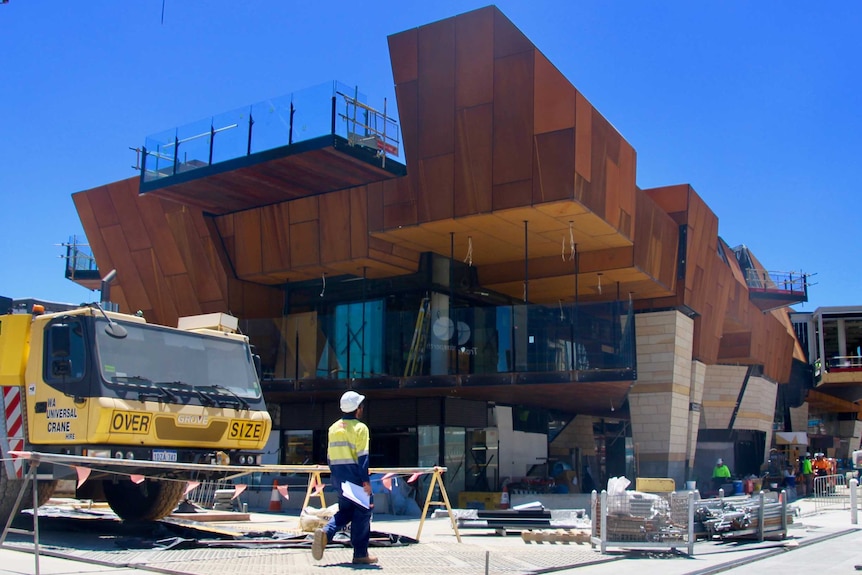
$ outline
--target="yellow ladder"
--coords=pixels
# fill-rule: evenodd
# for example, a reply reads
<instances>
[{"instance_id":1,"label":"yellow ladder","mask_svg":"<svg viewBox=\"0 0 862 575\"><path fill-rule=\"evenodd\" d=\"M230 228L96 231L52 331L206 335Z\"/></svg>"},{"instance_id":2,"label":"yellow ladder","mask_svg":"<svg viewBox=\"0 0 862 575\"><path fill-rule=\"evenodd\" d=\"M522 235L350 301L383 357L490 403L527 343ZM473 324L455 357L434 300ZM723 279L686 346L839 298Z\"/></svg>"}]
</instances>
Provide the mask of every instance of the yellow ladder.
<instances>
[{"instance_id":1,"label":"yellow ladder","mask_svg":"<svg viewBox=\"0 0 862 575\"><path fill-rule=\"evenodd\" d=\"M430 318L430 298L424 297L420 303L418 314L405 369L405 376L414 375L417 371L417 365L421 366L424 361L424 350L426 342L428 325Z\"/></svg>"}]
</instances>

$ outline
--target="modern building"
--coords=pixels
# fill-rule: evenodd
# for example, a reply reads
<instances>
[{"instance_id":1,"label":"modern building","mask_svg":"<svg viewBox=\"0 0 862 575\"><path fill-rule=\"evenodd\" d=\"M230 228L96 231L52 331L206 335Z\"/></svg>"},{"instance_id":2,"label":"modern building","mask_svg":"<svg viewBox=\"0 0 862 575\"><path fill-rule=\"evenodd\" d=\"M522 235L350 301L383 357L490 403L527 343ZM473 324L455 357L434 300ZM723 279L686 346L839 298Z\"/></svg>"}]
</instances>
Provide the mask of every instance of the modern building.
<instances>
[{"instance_id":1,"label":"modern building","mask_svg":"<svg viewBox=\"0 0 862 575\"><path fill-rule=\"evenodd\" d=\"M616 475L706 480L717 455L726 458L735 474L758 473L772 442L776 406L784 388L810 388L806 358L794 335L786 306L807 300L806 276L768 272L746 247L733 248L718 235L718 217L689 184L643 189L636 184L636 150L496 7L486 7L388 37L399 120L351 88L335 83L225 113L148 138L140 153L140 176L73 194L98 270L118 270L111 297L125 311L142 310L149 320L170 324L183 315L220 311L236 314L261 355L281 463L324 462L326 427L338 417L337 398L348 388L367 395L373 466L447 465L448 492L497 489L506 481L550 489L547 477L572 469L581 488ZM796 409L805 393L781 400Z\"/></svg>"},{"instance_id":2,"label":"modern building","mask_svg":"<svg viewBox=\"0 0 862 575\"><path fill-rule=\"evenodd\" d=\"M814 387L807 391L805 404L787 413L794 429L806 431L810 452L821 452L831 458L850 459L853 451L859 449L862 436L862 425L859 400L862 400L862 306L844 306L840 307L820 307L811 312L795 312L790 315L799 340L813 369Z\"/></svg>"}]
</instances>

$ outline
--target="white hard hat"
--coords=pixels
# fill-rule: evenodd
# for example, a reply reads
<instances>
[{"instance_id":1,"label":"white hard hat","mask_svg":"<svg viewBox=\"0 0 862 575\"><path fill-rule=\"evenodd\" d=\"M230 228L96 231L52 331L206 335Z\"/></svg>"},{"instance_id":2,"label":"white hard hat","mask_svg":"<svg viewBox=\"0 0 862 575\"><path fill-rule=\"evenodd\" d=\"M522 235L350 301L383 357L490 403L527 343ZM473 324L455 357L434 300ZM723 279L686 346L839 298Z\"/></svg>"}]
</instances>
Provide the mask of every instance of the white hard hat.
<instances>
[{"instance_id":1,"label":"white hard hat","mask_svg":"<svg viewBox=\"0 0 862 575\"><path fill-rule=\"evenodd\" d=\"M722 458L718 458L716 462L716 465L721 465L723 464L723 460Z\"/></svg>"},{"instance_id":2,"label":"white hard hat","mask_svg":"<svg viewBox=\"0 0 862 575\"><path fill-rule=\"evenodd\" d=\"M343 413L351 413L356 411L365 398L365 396L351 390L344 393L340 400L340 408Z\"/></svg>"}]
</instances>

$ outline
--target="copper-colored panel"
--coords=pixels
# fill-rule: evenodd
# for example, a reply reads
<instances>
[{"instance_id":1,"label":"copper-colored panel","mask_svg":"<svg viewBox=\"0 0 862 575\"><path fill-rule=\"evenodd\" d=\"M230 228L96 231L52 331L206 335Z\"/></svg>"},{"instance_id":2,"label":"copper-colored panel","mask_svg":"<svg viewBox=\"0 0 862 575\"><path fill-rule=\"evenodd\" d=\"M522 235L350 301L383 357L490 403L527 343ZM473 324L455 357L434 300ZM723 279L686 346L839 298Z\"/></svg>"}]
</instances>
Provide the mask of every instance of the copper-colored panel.
<instances>
[{"instance_id":1,"label":"copper-colored panel","mask_svg":"<svg viewBox=\"0 0 862 575\"><path fill-rule=\"evenodd\" d=\"M593 108L591 118L592 128L591 149L590 186L580 199L591 211L603 217L607 216L605 207L607 188L607 158L608 136L613 129L610 124Z\"/></svg>"},{"instance_id":2,"label":"copper-colored panel","mask_svg":"<svg viewBox=\"0 0 862 575\"><path fill-rule=\"evenodd\" d=\"M495 26L494 29L494 54L495 58L500 58L536 49L530 41L514 24L495 7L489 7L488 10L493 10Z\"/></svg>"},{"instance_id":3,"label":"copper-colored panel","mask_svg":"<svg viewBox=\"0 0 862 575\"><path fill-rule=\"evenodd\" d=\"M146 230L139 216L138 199L138 180L133 178L116 182L106 187L117 216L118 222L122 222L124 235L130 250L136 250L149 248L151 243Z\"/></svg>"},{"instance_id":4,"label":"copper-colored panel","mask_svg":"<svg viewBox=\"0 0 862 575\"><path fill-rule=\"evenodd\" d=\"M110 256L104 242L90 202L90 197L88 192L74 193L72 197L86 236L92 252L97 261L101 267L100 271L105 270L109 271L114 268L113 261Z\"/></svg>"},{"instance_id":5,"label":"copper-colored panel","mask_svg":"<svg viewBox=\"0 0 862 575\"><path fill-rule=\"evenodd\" d=\"M455 72L456 76L455 89L455 107L459 109L491 103L493 95L494 45L494 14L492 10L477 10L455 18L456 35Z\"/></svg>"},{"instance_id":6,"label":"copper-colored panel","mask_svg":"<svg viewBox=\"0 0 862 575\"><path fill-rule=\"evenodd\" d=\"M317 220L290 225L290 255L293 268L312 265L317 265L320 263L319 226Z\"/></svg>"},{"instance_id":7,"label":"copper-colored panel","mask_svg":"<svg viewBox=\"0 0 862 575\"><path fill-rule=\"evenodd\" d=\"M593 108L583 95L579 92L576 92L575 115L576 115L575 132L575 166L576 172L588 182L591 180L592 148L592 118Z\"/></svg>"},{"instance_id":8,"label":"copper-colored panel","mask_svg":"<svg viewBox=\"0 0 862 575\"><path fill-rule=\"evenodd\" d=\"M129 302L131 306L136 306L134 310L141 309L147 313L146 317L148 321L168 325L176 325L177 310L176 305L165 283L165 277L160 267L157 255L151 250L141 250L130 253L131 260L134 264L136 272L144 288L144 298Z\"/></svg>"},{"instance_id":9,"label":"copper-colored panel","mask_svg":"<svg viewBox=\"0 0 862 575\"><path fill-rule=\"evenodd\" d=\"M311 221L316 221L319 217L319 211L318 196L298 198L290 203L290 224L294 224Z\"/></svg>"},{"instance_id":10,"label":"copper-colored panel","mask_svg":"<svg viewBox=\"0 0 862 575\"><path fill-rule=\"evenodd\" d=\"M86 191L99 227L104 228L112 225L116 225L120 222L111 199L110 187L123 187L116 184L110 184L106 186L102 186Z\"/></svg>"},{"instance_id":11,"label":"copper-colored panel","mask_svg":"<svg viewBox=\"0 0 862 575\"><path fill-rule=\"evenodd\" d=\"M173 203L156 197L144 196L138 196L137 202L139 209L139 215L145 226L154 251L164 274L171 275L182 273L186 271L181 255L177 247L173 232L168 224L165 213L165 206Z\"/></svg>"},{"instance_id":12,"label":"copper-colored panel","mask_svg":"<svg viewBox=\"0 0 862 575\"><path fill-rule=\"evenodd\" d=\"M166 277L165 280L169 288L172 297L177 303L177 307L182 315L199 315L202 311L194 287L187 273L178 275Z\"/></svg>"},{"instance_id":13,"label":"copper-colored panel","mask_svg":"<svg viewBox=\"0 0 862 575\"><path fill-rule=\"evenodd\" d=\"M414 189L418 188L418 180L419 176L417 168L420 148L419 115L419 80L395 85L396 94L405 160L407 167L407 175Z\"/></svg>"},{"instance_id":14,"label":"copper-colored panel","mask_svg":"<svg viewBox=\"0 0 862 575\"><path fill-rule=\"evenodd\" d=\"M150 303L146 291L137 272L121 226L116 225L101 228L101 235L116 269L119 280L122 284L129 305L136 305L140 302L139 308L150 308Z\"/></svg>"},{"instance_id":15,"label":"copper-colored panel","mask_svg":"<svg viewBox=\"0 0 862 575\"><path fill-rule=\"evenodd\" d=\"M236 274L240 277L262 273L261 219L259 210L249 210L235 214L235 228L236 234L234 238L236 254L233 263Z\"/></svg>"},{"instance_id":16,"label":"copper-colored panel","mask_svg":"<svg viewBox=\"0 0 862 575\"><path fill-rule=\"evenodd\" d=\"M207 250L204 243L198 234L193 220L188 210L184 210L168 214L168 222L173 231L173 235L177 240L177 246L180 251L197 300L204 301L222 300L225 296L215 278L215 269L210 265L211 261L207 256ZM207 237L206 244L210 243Z\"/></svg>"},{"instance_id":17,"label":"copper-colored panel","mask_svg":"<svg viewBox=\"0 0 862 575\"><path fill-rule=\"evenodd\" d=\"M350 255L351 259L357 259L367 256L369 227L368 222L368 210L369 200L368 187L362 186L350 190L349 199L350 205L349 241Z\"/></svg>"},{"instance_id":18,"label":"copper-colored panel","mask_svg":"<svg viewBox=\"0 0 862 575\"><path fill-rule=\"evenodd\" d=\"M488 104L459 110L456 119L456 133L454 195L456 199L454 207L455 216L463 216L490 211L492 206L492 168L493 164L492 149L493 132L492 127L492 105Z\"/></svg>"},{"instance_id":19,"label":"copper-colored panel","mask_svg":"<svg viewBox=\"0 0 862 575\"><path fill-rule=\"evenodd\" d=\"M417 208L414 202L399 204L384 207L383 213L384 219L384 229L388 229L395 228L399 226L415 225L417 218Z\"/></svg>"},{"instance_id":20,"label":"copper-colored panel","mask_svg":"<svg viewBox=\"0 0 862 575\"><path fill-rule=\"evenodd\" d=\"M349 190L320 195L319 199L320 207L320 259L322 264L338 261L345 261L351 258L351 232L350 228L351 220L350 210L351 204Z\"/></svg>"},{"instance_id":21,"label":"copper-colored panel","mask_svg":"<svg viewBox=\"0 0 862 575\"><path fill-rule=\"evenodd\" d=\"M415 200L413 189L404 183L404 177L396 180L390 180L380 183L382 187L383 193L382 198L383 202L383 206L387 206L397 204L409 203ZM419 165L417 160L417 166Z\"/></svg>"},{"instance_id":22,"label":"copper-colored panel","mask_svg":"<svg viewBox=\"0 0 862 575\"><path fill-rule=\"evenodd\" d=\"M369 184L366 188L367 192L367 225L369 233L371 233L382 230L384 226L383 209L383 197L384 183L378 182L379 183ZM390 184L393 182L384 182Z\"/></svg>"},{"instance_id":23,"label":"copper-colored panel","mask_svg":"<svg viewBox=\"0 0 862 575\"><path fill-rule=\"evenodd\" d=\"M528 205L530 204L532 193L532 179L525 180L495 185L492 192L493 196L493 210L500 210Z\"/></svg>"},{"instance_id":24,"label":"copper-colored panel","mask_svg":"<svg viewBox=\"0 0 862 575\"><path fill-rule=\"evenodd\" d=\"M388 36L388 43L391 65L394 81L397 84L416 80L418 76L418 61L417 52L418 32L416 28Z\"/></svg>"},{"instance_id":25,"label":"copper-colored panel","mask_svg":"<svg viewBox=\"0 0 862 575\"><path fill-rule=\"evenodd\" d=\"M446 154L446 155L422 159L419 164L422 185L417 200L417 218L419 222L447 219L453 217L454 211L454 154Z\"/></svg>"},{"instance_id":26,"label":"copper-colored panel","mask_svg":"<svg viewBox=\"0 0 862 575\"><path fill-rule=\"evenodd\" d=\"M575 124L576 90L572 85L550 62L542 53L535 50L535 81L534 130L536 134L574 128Z\"/></svg>"},{"instance_id":27,"label":"copper-colored panel","mask_svg":"<svg viewBox=\"0 0 862 575\"><path fill-rule=\"evenodd\" d=\"M426 158L454 152L455 45L455 30L454 19L448 19L420 27L418 37L418 51L419 73L418 83L419 157Z\"/></svg>"},{"instance_id":28,"label":"copper-colored panel","mask_svg":"<svg viewBox=\"0 0 862 575\"><path fill-rule=\"evenodd\" d=\"M531 51L498 59L495 66L493 131L493 181L495 185L530 179L532 174L533 98L533 57ZM499 209L495 198L494 209Z\"/></svg>"},{"instance_id":29,"label":"copper-colored panel","mask_svg":"<svg viewBox=\"0 0 862 575\"><path fill-rule=\"evenodd\" d=\"M257 210L260 214L261 259L262 263L261 271L265 273L272 273L290 268L289 229L290 213L290 202L284 202L272 206L268 206Z\"/></svg>"},{"instance_id":30,"label":"copper-colored panel","mask_svg":"<svg viewBox=\"0 0 862 575\"><path fill-rule=\"evenodd\" d=\"M532 203L537 204L558 200L571 199L574 195L574 129L568 129L540 134L535 137L535 157L533 165L533 180Z\"/></svg>"}]
</instances>

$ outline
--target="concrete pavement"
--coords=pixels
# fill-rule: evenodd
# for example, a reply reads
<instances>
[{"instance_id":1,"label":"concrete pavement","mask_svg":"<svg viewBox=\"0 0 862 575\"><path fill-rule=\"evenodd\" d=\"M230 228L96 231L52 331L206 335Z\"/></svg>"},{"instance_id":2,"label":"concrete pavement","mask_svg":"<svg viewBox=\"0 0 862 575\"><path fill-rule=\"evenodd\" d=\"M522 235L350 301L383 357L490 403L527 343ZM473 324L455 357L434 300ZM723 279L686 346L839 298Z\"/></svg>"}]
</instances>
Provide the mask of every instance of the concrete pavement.
<instances>
[{"instance_id":1,"label":"concrete pavement","mask_svg":"<svg viewBox=\"0 0 862 575\"><path fill-rule=\"evenodd\" d=\"M39 575L61 575L76 573L116 575L140 575L141 571L195 575L213 575L225 573L328 575L360 569L379 569L395 574L459 574L572 573L596 575L635 571L643 575L703 575L725 571L744 573L775 567L784 575L796 573L846 573L862 560L853 556L862 539L862 532L850 523L849 511L829 511L815 515L811 514L813 507L804 501L796 502L802 514L790 527L788 539L779 542L747 543L704 541L696 542L694 556L646 551L602 554L587 544L525 543L517 533L501 536L490 530L461 530L462 542L457 541L448 518L430 518L424 522L420 543L401 547L377 547L371 551L380 558L380 565L355 567L350 562L352 551L348 548L328 547L322 561L314 561L308 548L282 548L271 546L235 548L118 549L111 544L83 543L74 548L62 546L71 534L43 532L41 554L38 561ZM217 524L220 529L267 533L298 533L297 515L251 513L249 522ZM36 574L36 560L32 553L3 548L0 552L0 574ZM416 538L419 519L375 515L372 529ZM32 542L20 537L12 543L32 550Z\"/></svg>"}]
</instances>

